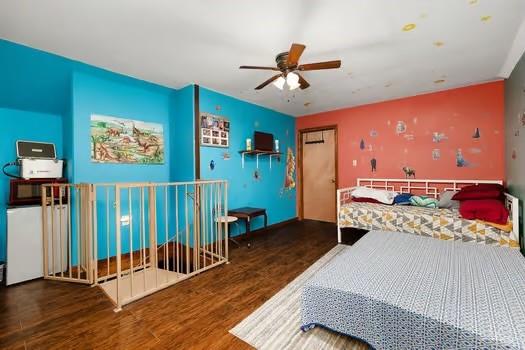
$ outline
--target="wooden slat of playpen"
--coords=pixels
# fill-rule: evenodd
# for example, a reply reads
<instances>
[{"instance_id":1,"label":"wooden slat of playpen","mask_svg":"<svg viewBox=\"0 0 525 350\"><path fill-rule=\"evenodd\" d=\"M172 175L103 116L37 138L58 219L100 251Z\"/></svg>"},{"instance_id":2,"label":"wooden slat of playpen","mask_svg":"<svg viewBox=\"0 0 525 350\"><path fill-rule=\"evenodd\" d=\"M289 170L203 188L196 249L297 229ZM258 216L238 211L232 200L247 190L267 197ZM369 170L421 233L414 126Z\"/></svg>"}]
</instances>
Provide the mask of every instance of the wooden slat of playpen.
<instances>
[{"instance_id":1,"label":"wooden slat of playpen","mask_svg":"<svg viewBox=\"0 0 525 350\"><path fill-rule=\"evenodd\" d=\"M227 262L229 259L229 227L230 226L226 225L225 230L225 258ZM224 208L225 214L227 217L228 213L228 183L224 181Z\"/></svg>"},{"instance_id":2,"label":"wooden slat of playpen","mask_svg":"<svg viewBox=\"0 0 525 350\"><path fill-rule=\"evenodd\" d=\"M189 274L190 272L190 265L189 256L190 252L189 247L189 231L188 210L188 186L186 183L185 188L184 198L185 214L185 219L186 239L185 243L186 249L186 273Z\"/></svg>"},{"instance_id":3,"label":"wooden slat of playpen","mask_svg":"<svg viewBox=\"0 0 525 350\"><path fill-rule=\"evenodd\" d=\"M213 195L215 199L214 208L215 214L217 218L220 218L221 214L219 211L218 198L218 186L216 183L213 187ZM219 231L219 226L222 225L219 221L220 220L215 220L215 251L218 255L219 253L219 244L220 244L218 235Z\"/></svg>"},{"instance_id":4,"label":"wooden slat of playpen","mask_svg":"<svg viewBox=\"0 0 525 350\"><path fill-rule=\"evenodd\" d=\"M106 282L110 275L110 209L109 202L110 204L109 197L109 187L108 185L105 189L106 201L106 263L107 267L106 278Z\"/></svg>"},{"instance_id":5,"label":"wooden slat of playpen","mask_svg":"<svg viewBox=\"0 0 525 350\"><path fill-rule=\"evenodd\" d=\"M62 187L63 186L59 185L55 188L58 188L59 202L59 233L60 265L60 273L61 277L65 277L63 272L64 270L63 261L64 256L62 240L63 236L62 213L63 209L62 204ZM55 189L54 187L53 190Z\"/></svg>"},{"instance_id":6,"label":"wooden slat of playpen","mask_svg":"<svg viewBox=\"0 0 525 350\"><path fill-rule=\"evenodd\" d=\"M80 242L81 238L80 215L80 201L79 190L77 186L75 186L75 201L76 205L75 218L75 228L77 239L76 239L77 261L77 279L80 279L81 275L80 274Z\"/></svg>"},{"instance_id":7,"label":"wooden slat of playpen","mask_svg":"<svg viewBox=\"0 0 525 350\"><path fill-rule=\"evenodd\" d=\"M72 209L71 196L71 186L67 185L67 196L68 210L67 208L68 215L67 219L68 231L68 262L69 278L73 278L72 273L73 268L72 263L72 236L73 236L72 232L71 213Z\"/></svg>"},{"instance_id":8,"label":"wooden slat of playpen","mask_svg":"<svg viewBox=\"0 0 525 350\"><path fill-rule=\"evenodd\" d=\"M120 304L122 303L120 289L120 281L122 277L121 272L121 251L122 253L121 244L121 227L120 223L121 211L120 205L121 207L121 188L118 184L115 188L115 219L116 249L116 270L117 275L116 282L116 291L117 309L120 309L122 305Z\"/></svg>"},{"instance_id":9,"label":"wooden slat of playpen","mask_svg":"<svg viewBox=\"0 0 525 350\"><path fill-rule=\"evenodd\" d=\"M42 229L43 249L44 256L43 263L43 275L46 276L48 275L48 259L49 255L48 250L48 235L47 212L47 188L43 187L41 192L42 208Z\"/></svg>"},{"instance_id":10,"label":"wooden slat of playpen","mask_svg":"<svg viewBox=\"0 0 525 350\"><path fill-rule=\"evenodd\" d=\"M141 195L140 194L141 218L141 232L142 250L141 254L143 258L143 270L142 268L143 274L143 279L144 289L145 291L147 286L146 271L146 249L145 226L145 211L144 198L145 200L144 193L144 187L140 187L140 191ZM150 263L151 261L151 255L150 257Z\"/></svg>"},{"instance_id":11,"label":"wooden slat of playpen","mask_svg":"<svg viewBox=\"0 0 525 350\"><path fill-rule=\"evenodd\" d=\"M55 205L54 190L53 186L50 187L51 197L51 264L52 262L51 267L52 275L55 276L55 224L55 220L54 222L55 217L54 213L55 211Z\"/></svg>"},{"instance_id":12,"label":"wooden slat of playpen","mask_svg":"<svg viewBox=\"0 0 525 350\"><path fill-rule=\"evenodd\" d=\"M86 215L85 235L86 247L85 265L86 269L86 277L90 284L93 280L93 269L92 262L93 254L92 223L93 221L91 201L91 195L90 184L84 185L85 199L84 203L86 207L85 211Z\"/></svg>"},{"instance_id":13,"label":"wooden slat of playpen","mask_svg":"<svg viewBox=\"0 0 525 350\"><path fill-rule=\"evenodd\" d=\"M180 252L179 243L179 207L178 200L179 194L178 190L179 186L175 186L175 220L176 228L175 226L176 252L176 271L178 274L181 270L181 267L179 267L180 263L180 257L179 250Z\"/></svg>"},{"instance_id":14,"label":"wooden slat of playpen","mask_svg":"<svg viewBox=\"0 0 525 350\"><path fill-rule=\"evenodd\" d=\"M129 244L130 266L130 293L132 298L134 295L134 273L133 254L134 250L133 249L133 225L132 216L133 218L132 211L132 192L131 187L127 187L128 197L128 206L129 228Z\"/></svg>"},{"instance_id":15,"label":"wooden slat of playpen","mask_svg":"<svg viewBox=\"0 0 525 350\"><path fill-rule=\"evenodd\" d=\"M165 231L164 229L165 234L164 247L164 270L169 271L169 249L168 228L168 185L164 186L164 218L165 220L164 225ZM166 283L168 282L169 276L168 278L168 273L165 273L166 279Z\"/></svg>"},{"instance_id":16,"label":"wooden slat of playpen","mask_svg":"<svg viewBox=\"0 0 525 350\"><path fill-rule=\"evenodd\" d=\"M202 254L203 260L203 266L206 267L206 215L205 217L206 209L206 190L205 185L200 185L201 189L200 190L201 195L200 200L200 212L201 230L200 234L201 238L201 244L198 248L199 262Z\"/></svg>"},{"instance_id":17,"label":"wooden slat of playpen","mask_svg":"<svg viewBox=\"0 0 525 350\"><path fill-rule=\"evenodd\" d=\"M158 286L159 285L158 276L158 265L157 242L157 223L156 200L156 188L153 186L148 186L148 193L149 215L149 240L150 242L149 247L150 261L152 265L155 270L155 285Z\"/></svg>"}]
</instances>

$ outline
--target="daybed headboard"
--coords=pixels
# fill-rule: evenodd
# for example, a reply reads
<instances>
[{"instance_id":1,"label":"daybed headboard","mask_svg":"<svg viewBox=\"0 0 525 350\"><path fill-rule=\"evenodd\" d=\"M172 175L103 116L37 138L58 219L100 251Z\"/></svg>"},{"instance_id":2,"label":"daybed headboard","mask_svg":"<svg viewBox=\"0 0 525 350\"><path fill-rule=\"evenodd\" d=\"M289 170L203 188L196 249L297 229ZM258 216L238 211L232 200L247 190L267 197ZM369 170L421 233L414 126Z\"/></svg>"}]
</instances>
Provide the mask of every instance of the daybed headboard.
<instances>
[{"instance_id":1,"label":"daybed headboard","mask_svg":"<svg viewBox=\"0 0 525 350\"><path fill-rule=\"evenodd\" d=\"M502 180L458 180L436 179L412 179L410 178L400 179L358 178L356 185L399 192L414 192L437 198L441 191L450 190L458 190L465 186L479 184L503 184ZM519 220L519 199L505 192L505 203L510 214L510 218L513 224L513 234L518 243L520 239L519 229L520 225ZM337 208L339 212L341 206L351 200L350 192L353 188L337 189Z\"/></svg>"},{"instance_id":2,"label":"daybed headboard","mask_svg":"<svg viewBox=\"0 0 525 350\"><path fill-rule=\"evenodd\" d=\"M357 186L362 186L400 192L411 192L415 190L423 194L437 198L438 198L440 192L446 190L458 190L465 186L479 184L503 184L503 182L499 180L453 180L431 179L386 179L364 178L357 178Z\"/></svg>"}]
</instances>

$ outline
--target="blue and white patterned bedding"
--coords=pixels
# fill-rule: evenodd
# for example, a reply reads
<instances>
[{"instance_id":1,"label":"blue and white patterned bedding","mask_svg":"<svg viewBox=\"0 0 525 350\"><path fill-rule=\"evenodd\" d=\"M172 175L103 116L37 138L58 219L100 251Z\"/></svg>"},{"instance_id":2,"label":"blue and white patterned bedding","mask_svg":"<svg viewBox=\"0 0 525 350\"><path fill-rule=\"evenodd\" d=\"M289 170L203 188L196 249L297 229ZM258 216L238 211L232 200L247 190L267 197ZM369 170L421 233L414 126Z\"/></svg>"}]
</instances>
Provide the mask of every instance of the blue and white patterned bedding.
<instances>
[{"instance_id":1,"label":"blue and white patterned bedding","mask_svg":"<svg viewBox=\"0 0 525 350\"><path fill-rule=\"evenodd\" d=\"M343 250L306 283L302 297L302 329L306 330L313 325L319 325L364 340L376 349L525 349L525 259L518 250L502 249L497 247L465 244L457 241L444 241L413 235L376 231L371 231L354 245Z\"/></svg>"}]
</instances>

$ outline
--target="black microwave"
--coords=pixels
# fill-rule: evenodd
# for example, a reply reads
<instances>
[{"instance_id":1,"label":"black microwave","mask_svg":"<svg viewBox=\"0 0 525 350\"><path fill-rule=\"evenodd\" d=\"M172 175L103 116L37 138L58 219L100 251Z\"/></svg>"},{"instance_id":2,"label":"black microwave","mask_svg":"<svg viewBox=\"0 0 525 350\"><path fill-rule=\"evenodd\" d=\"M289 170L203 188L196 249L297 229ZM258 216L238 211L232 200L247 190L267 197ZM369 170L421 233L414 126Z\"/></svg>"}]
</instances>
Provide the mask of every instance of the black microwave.
<instances>
[{"instance_id":1,"label":"black microwave","mask_svg":"<svg viewBox=\"0 0 525 350\"><path fill-rule=\"evenodd\" d=\"M42 194L42 185L56 183L67 183L67 179L10 179L9 204L10 206L25 205L41 204L42 200L41 196ZM48 198L53 198L59 199L59 186L54 186L52 187L47 187L47 192L46 194ZM65 198L65 190L61 193L64 200Z\"/></svg>"}]
</instances>

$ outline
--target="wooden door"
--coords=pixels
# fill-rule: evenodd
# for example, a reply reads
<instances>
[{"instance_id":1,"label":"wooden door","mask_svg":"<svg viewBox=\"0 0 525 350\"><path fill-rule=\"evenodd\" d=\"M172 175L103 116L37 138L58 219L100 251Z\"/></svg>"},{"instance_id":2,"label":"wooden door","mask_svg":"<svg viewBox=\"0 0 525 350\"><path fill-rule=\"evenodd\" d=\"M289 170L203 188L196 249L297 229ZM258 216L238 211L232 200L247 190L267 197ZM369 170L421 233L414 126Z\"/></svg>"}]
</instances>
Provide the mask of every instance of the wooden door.
<instances>
[{"instance_id":1,"label":"wooden door","mask_svg":"<svg viewBox=\"0 0 525 350\"><path fill-rule=\"evenodd\" d=\"M336 128L330 128L324 130L304 131L301 133L302 163L302 197L303 219L309 219L330 222L336 222L336 200L337 178L337 161L336 157L337 139Z\"/></svg>"}]
</instances>

